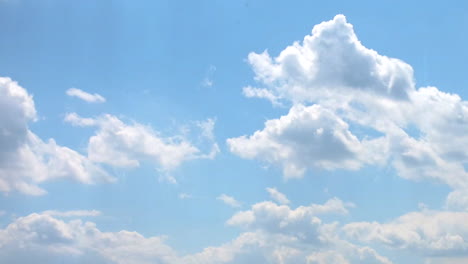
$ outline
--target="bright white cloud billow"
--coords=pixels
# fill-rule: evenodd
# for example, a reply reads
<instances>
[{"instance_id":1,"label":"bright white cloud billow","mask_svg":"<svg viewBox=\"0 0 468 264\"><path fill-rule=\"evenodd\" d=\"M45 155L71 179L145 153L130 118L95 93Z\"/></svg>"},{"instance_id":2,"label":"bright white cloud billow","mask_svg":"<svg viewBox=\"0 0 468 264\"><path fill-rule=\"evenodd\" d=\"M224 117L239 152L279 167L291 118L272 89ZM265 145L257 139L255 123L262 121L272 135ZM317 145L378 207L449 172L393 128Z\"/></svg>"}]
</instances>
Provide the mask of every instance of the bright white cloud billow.
<instances>
[{"instance_id":1,"label":"bright white cloud billow","mask_svg":"<svg viewBox=\"0 0 468 264\"><path fill-rule=\"evenodd\" d=\"M260 81L273 95L296 102L315 101L327 96L334 96L340 94L347 96L359 96L361 92L399 100L406 100L410 92L414 90L413 71L409 65L399 60L380 55L376 51L368 49L361 44L354 32L352 25L348 23L343 15L338 15L332 20L316 25L313 29L311 35L305 36L302 43L296 42L282 51L277 57L271 57L267 51L260 54L250 52L248 59L256 75L256 79Z\"/></svg>"},{"instance_id":2,"label":"bright white cloud billow","mask_svg":"<svg viewBox=\"0 0 468 264\"><path fill-rule=\"evenodd\" d=\"M75 88L71 88L67 90L66 93L69 96L76 97L89 103L102 103L106 102L106 99L102 96L96 93L92 94L86 92L80 89Z\"/></svg>"}]
</instances>

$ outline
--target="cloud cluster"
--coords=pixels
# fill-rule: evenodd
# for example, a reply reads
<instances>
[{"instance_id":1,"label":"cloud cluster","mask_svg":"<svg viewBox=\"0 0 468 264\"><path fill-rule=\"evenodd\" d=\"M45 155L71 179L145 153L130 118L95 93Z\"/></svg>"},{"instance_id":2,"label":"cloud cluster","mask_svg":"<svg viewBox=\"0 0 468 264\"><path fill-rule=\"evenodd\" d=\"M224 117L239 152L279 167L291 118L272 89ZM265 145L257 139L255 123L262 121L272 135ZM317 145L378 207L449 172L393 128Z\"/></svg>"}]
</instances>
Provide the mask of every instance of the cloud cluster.
<instances>
[{"instance_id":1,"label":"cloud cluster","mask_svg":"<svg viewBox=\"0 0 468 264\"><path fill-rule=\"evenodd\" d=\"M249 54L249 61L255 73L255 78L259 87L247 86L242 92L248 97L259 97L267 99L277 106L279 102L292 105L289 113L279 118L266 121L263 129L257 131L252 134L228 139L227 143L232 153L247 159L254 159L281 167L286 178L301 177L310 169L342 169L353 170L368 165L391 165L401 177L414 180L428 180L442 182L457 190L467 190L468 174L464 168L468 162L468 149L464 147L468 144L468 103L455 94L445 93L434 87L424 87L416 89L412 67L400 60L389 58L363 46L358 39L352 27L341 14L333 19L315 26L311 35L305 36L303 40L285 48L277 57L272 57L266 52Z\"/></svg>"},{"instance_id":2,"label":"cloud cluster","mask_svg":"<svg viewBox=\"0 0 468 264\"><path fill-rule=\"evenodd\" d=\"M123 230L118 232L103 232L92 222L79 219L81 217L98 216L101 212L81 210L64 212L56 211L48 211L41 213L35 213L15 219L3 229L0 229L0 263L29 263L33 261L43 263L84 263L143 264L150 263L173 264L183 263L190 264L234 264L257 263L286 264L334 264L336 260L351 264L391 264L390 260L381 256L371 248L357 246L343 240L336 236L337 223L324 224L317 216L321 214L340 213L347 212L345 203L335 198L322 205L318 204L292 209L284 205L279 205L272 202L265 202L253 205L251 210L236 214L227 222L231 225L235 225L247 230L233 240L218 246L208 247L195 254L181 255L165 243L165 236L146 237L138 233ZM250 211L254 218L247 223L239 218Z\"/></svg>"},{"instance_id":3,"label":"cloud cluster","mask_svg":"<svg viewBox=\"0 0 468 264\"><path fill-rule=\"evenodd\" d=\"M63 178L68 178L83 183L88 184L113 181L113 178L97 165L86 157L71 149L57 144L52 138L45 142L28 129L28 123L36 120L36 110L32 96L23 88L9 78L0 78L0 132L0 191L7 193L15 190L29 195L40 195L47 192L37 185L45 181Z\"/></svg>"},{"instance_id":4,"label":"cloud cluster","mask_svg":"<svg viewBox=\"0 0 468 264\"><path fill-rule=\"evenodd\" d=\"M28 128L28 123L36 121L36 110L33 98L25 89L9 78L0 77L0 142L0 192L8 193L12 191L19 191L25 194L34 195L41 195L47 192L38 185L43 182L58 179L71 179L81 183L90 184L116 181L99 165L104 164L117 167L138 167L141 161L148 161L156 164L158 168L165 172L169 171L177 167L184 161L195 159L212 159L220 151L213 134L214 120L210 119L196 124L200 131L198 140L211 149L204 153L183 136L163 137L149 126L145 126L138 123L128 124L114 116L105 114L97 118L83 118L74 113L68 114L64 119L76 126L94 126L98 128L95 135L90 138L86 156L74 150L56 143L54 139L43 141Z\"/></svg>"},{"instance_id":5,"label":"cloud cluster","mask_svg":"<svg viewBox=\"0 0 468 264\"><path fill-rule=\"evenodd\" d=\"M120 264L137 263L141 264L152 263L175 263L176 255L174 251L164 243L164 237L152 237L146 238L135 232L124 231L116 232L101 232L94 223L75 219L68 221L63 221L49 214L40 214L34 213L27 216L18 218L4 229L0 230L0 263L63 263L65 259L67 263L111 263Z\"/></svg>"},{"instance_id":6,"label":"cloud cluster","mask_svg":"<svg viewBox=\"0 0 468 264\"><path fill-rule=\"evenodd\" d=\"M367 243L379 243L393 249L401 249L419 253L426 256L468 256L468 224L466 220L468 219L468 213L464 212L438 211L432 211L426 210L421 212L412 212L399 217L387 223L369 222L359 222L347 224L342 228L348 237Z\"/></svg>"},{"instance_id":7,"label":"cloud cluster","mask_svg":"<svg viewBox=\"0 0 468 264\"><path fill-rule=\"evenodd\" d=\"M415 250L423 256L433 256L427 259L428 263L454 263L466 261L468 251L466 225L468 206L468 148L468 102L461 99L459 95L444 92L435 87L416 87L411 66L400 60L383 56L361 44L352 27L343 15L337 15L334 19L315 26L310 35L305 36L302 42L296 42L273 57L267 52L249 54L248 60L255 74L256 85L247 86L243 90L244 96L267 99L275 106L292 106L288 113L279 118L266 121L263 128L251 134L228 139L227 143L231 152L245 159L255 159L281 168L286 178L304 177L308 170L318 169L331 170L338 169L353 170L368 166L392 166L400 177L416 181L426 180L446 184L454 190L447 197L445 208L452 211L434 211L412 212L388 223L369 222L351 223L342 228L348 237L368 244L379 243L396 250ZM260 221L263 225L281 229L288 225L288 221L271 223L261 222L264 216L280 212L288 219L297 213L289 212L284 206L281 211L275 205L264 203L249 211L241 212L232 218L230 222L253 226ZM339 254L323 251L310 256L312 263L349 263ZM298 230L316 230L308 226Z\"/></svg>"}]
</instances>

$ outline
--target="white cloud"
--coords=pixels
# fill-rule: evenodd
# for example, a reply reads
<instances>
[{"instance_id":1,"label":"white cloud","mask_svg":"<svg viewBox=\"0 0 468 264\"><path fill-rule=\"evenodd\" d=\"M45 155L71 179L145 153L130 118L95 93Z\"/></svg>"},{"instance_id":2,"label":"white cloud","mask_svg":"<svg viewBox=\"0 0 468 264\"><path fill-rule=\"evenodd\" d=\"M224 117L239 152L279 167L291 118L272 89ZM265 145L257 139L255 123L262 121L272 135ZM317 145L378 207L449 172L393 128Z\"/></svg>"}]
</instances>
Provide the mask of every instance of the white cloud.
<instances>
[{"instance_id":1,"label":"white cloud","mask_svg":"<svg viewBox=\"0 0 468 264\"><path fill-rule=\"evenodd\" d=\"M71 88L67 90L66 93L69 96L76 97L89 103L101 103L106 102L106 99L102 96L96 93L92 94L86 92L80 89L75 88Z\"/></svg>"},{"instance_id":2,"label":"white cloud","mask_svg":"<svg viewBox=\"0 0 468 264\"><path fill-rule=\"evenodd\" d=\"M356 170L366 163L374 163L378 161L379 156L369 152L376 148L368 145L380 146L381 140L360 140L350 132L348 124L333 112L318 105L309 106L295 105L288 114L278 119L268 120L263 130L256 131L253 135L227 139L227 142L231 152L248 159L259 159L266 162L281 165L284 175L289 178L302 177L308 168L332 169L341 168Z\"/></svg>"},{"instance_id":3,"label":"white cloud","mask_svg":"<svg viewBox=\"0 0 468 264\"><path fill-rule=\"evenodd\" d=\"M267 192L269 193L271 198L281 204L285 205L290 203L290 202L286 196L287 195L285 195L277 190L276 188L266 188Z\"/></svg>"},{"instance_id":4,"label":"white cloud","mask_svg":"<svg viewBox=\"0 0 468 264\"><path fill-rule=\"evenodd\" d=\"M280 102L280 98L279 96L275 96L272 92L267 89L256 88L249 86L243 88L243 95L249 98L261 98L269 100L273 105L278 106L282 106L282 103Z\"/></svg>"},{"instance_id":5,"label":"white cloud","mask_svg":"<svg viewBox=\"0 0 468 264\"><path fill-rule=\"evenodd\" d=\"M97 118L83 118L74 113L70 113L66 115L65 120L75 126L93 126L97 127L96 134L89 139L88 150L88 156L90 160L99 163L103 163L118 167L135 167L139 166L141 161L148 161L157 165L160 170L169 171L177 167L183 162L187 160L200 159L213 159L220 150L214 139L213 131L214 127L214 120L210 119L204 122L196 123L202 131L201 135L211 146L209 153L203 153L194 145L182 136L162 137L160 133L147 126L134 122L130 124L125 123L116 116L105 114Z\"/></svg>"},{"instance_id":6,"label":"white cloud","mask_svg":"<svg viewBox=\"0 0 468 264\"><path fill-rule=\"evenodd\" d=\"M179 193L178 197L182 200L189 199L193 198L194 197L190 194L186 193Z\"/></svg>"},{"instance_id":7,"label":"white cloud","mask_svg":"<svg viewBox=\"0 0 468 264\"><path fill-rule=\"evenodd\" d=\"M243 233L233 240L218 247L211 247L205 248L202 252L182 258L182 263L193 263L214 264L223 263L236 264L259 263L286 264L381 264L391 264L392 262L386 258L379 255L372 249L367 247L358 247L354 245L337 241L333 244L329 244L327 248L335 248L326 250L310 245L302 243L298 243L294 236L271 234L259 231ZM332 258L323 260L325 254L339 256L334 258L346 262L323 262Z\"/></svg>"},{"instance_id":8,"label":"white cloud","mask_svg":"<svg viewBox=\"0 0 468 264\"><path fill-rule=\"evenodd\" d=\"M274 233L294 235L298 239L316 244L326 244L331 238L327 237L330 226L323 225L321 220L317 216L324 214L347 214L349 207L355 206L350 203L344 203L338 198L329 199L324 205L316 204L312 204L308 206L303 206L293 209L286 205L281 205L268 201L259 203L252 205L251 210L243 211L238 212L227 221L227 225L238 226L248 229L258 229L263 230L269 233Z\"/></svg>"},{"instance_id":9,"label":"white cloud","mask_svg":"<svg viewBox=\"0 0 468 264\"><path fill-rule=\"evenodd\" d=\"M116 232L101 232L93 222L84 222L78 219L67 221L60 220L49 214L38 214L34 213L25 217L20 217L3 229L0 229L0 263L63 263L64 259L69 263L111 263L122 264L135 263L139 264L160 263L176 263L176 254L170 247L164 244L164 237L152 237L146 238L135 232L124 231Z\"/></svg>"},{"instance_id":10,"label":"white cloud","mask_svg":"<svg viewBox=\"0 0 468 264\"><path fill-rule=\"evenodd\" d=\"M267 51L259 54L250 52L248 59L255 74L255 79L259 88L247 85L242 92L248 97L258 97L270 100L274 105L278 102L288 102L293 106L287 115L266 122L264 128L249 135L227 139L231 152L243 158L254 159L281 167L286 178L301 177L310 169L338 169L355 170L367 165L392 165L400 177L412 180L428 180L444 183L461 192L468 189L468 174L465 168L468 164L468 113L468 102L461 99L459 95L446 93L434 87L416 88L411 66L400 60L384 56L363 46L351 26L343 15L337 15L333 20L324 22L314 27L311 35L305 36L302 42L296 42L282 50L277 57L269 55Z\"/></svg>"},{"instance_id":11,"label":"white cloud","mask_svg":"<svg viewBox=\"0 0 468 264\"><path fill-rule=\"evenodd\" d=\"M233 197L225 194L221 194L221 195L217 197L217 200L219 200L228 205L234 208L238 208L241 207L241 203L238 201Z\"/></svg>"},{"instance_id":12,"label":"white cloud","mask_svg":"<svg viewBox=\"0 0 468 264\"><path fill-rule=\"evenodd\" d=\"M296 42L282 51L278 57L272 58L267 51L260 54L250 53L248 59L256 75L256 79L275 95L295 102L314 101L328 95L342 94L346 96L360 91L399 100L407 99L408 93L414 89L413 70L409 65L399 60L383 56L372 50L366 48L359 42L351 24L347 23L346 18L342 15L337 15L333 20L321 23L313 28L311 35L305 36L302 43Z\"/></svg>"},{"instance_id":13,"label":"white cloud","mask_svg":"<svg viewBox=\"0 0 468 264\"><path fill-rule=\"evenodd\" d=\"M47 193L37 185L45 181L60 178L68 178L83 183L90 184L103 181L108 182L114 180L104 170L77 152L69 148L58 145L52 138L45 142L28 129L28 123L36 120L36 111L33 99L26 90L10 79L0 77L0 120L0 191L7 193L16 190L29 195L41 195Z\"/></svg>"},{"instance_id":14,"label":"white cloud","mask_svg":"<svg viewBox=\"0 0 468 264\"><path fill-rule=\"evenodd\" d=\"M421 212L411 212L387 223L369 222L359 222L347 224L342 228L348 237L367 243L380 243L390 248L408 250L412 252L418 252L425 256L468 256L468 212L435 211L425 210Z\"/></svg>"},{"instance_id":15,"label":"white cloud","mask_svg":"<svg viewBox=\"0 0 468 264\"><path fill-rule=\"evenodd\" d=\"M208 247L195 254L181 255L166 244L164 236L145 237L138 233L124 230L116 232L104 232L98 229L95 223L83 221L77 217L98 215L98 211L90 210L61 212L57 211L48 211L39 214L35 213L15 219L3 229L0 229L0 263L29 263L33 262L56 264L65 262L69 263L150 264L148 263L177 264L181 263L190 264L235 264L258 263L287 264L307 264L316 263L325 264L326 255L333 255L340 256L333 259L345 260L350 264L391 264L389 260L377 254L374 250L367 247L359 247L342 240L336 237L336 223L322 225L321 220L310 215L302 216L299 208L288 213L273 217L272 222L279 222L284 221L288 224L296 225L300 222L305 226L314 226L319 236L305 241L295 229L283 230L279 232L267 225L259 224L248 228L252 230L242 233L233 240L218 246ZM313 242L321 239L328 242L320 245ZM326 205L312 205L318 208L322 206L331 207ZM285 206L275 205L283 210ZM276 214L269 214L263 217L269 217ZM323 210L312 209L319 213ZM271 207L273 211L279 208ZM313 220L307 224L307 219Z\"/></svg>"}]
</instances>

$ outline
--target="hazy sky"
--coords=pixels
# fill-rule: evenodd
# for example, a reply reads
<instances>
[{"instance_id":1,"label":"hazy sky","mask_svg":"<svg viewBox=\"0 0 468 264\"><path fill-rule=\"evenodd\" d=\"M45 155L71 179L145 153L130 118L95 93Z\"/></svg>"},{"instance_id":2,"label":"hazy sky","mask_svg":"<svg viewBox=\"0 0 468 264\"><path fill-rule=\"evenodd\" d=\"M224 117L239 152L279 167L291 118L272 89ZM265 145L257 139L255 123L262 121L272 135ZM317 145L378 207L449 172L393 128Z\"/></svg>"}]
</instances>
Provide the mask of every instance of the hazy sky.
<instances>
[{"instance_id":1,"label":"hazy sky","mask_svg":"<svg viewBox=\"0 0 468 264\"><path fill-rule=\"evenodd\" d=\"M30 263L203 264L207 263L336 264L456 264L468 262L468 112L467 46L468 6L455 1L317 1L215 0L193 1L0 0L0 263Z\"/></svg>"}]
</instances>

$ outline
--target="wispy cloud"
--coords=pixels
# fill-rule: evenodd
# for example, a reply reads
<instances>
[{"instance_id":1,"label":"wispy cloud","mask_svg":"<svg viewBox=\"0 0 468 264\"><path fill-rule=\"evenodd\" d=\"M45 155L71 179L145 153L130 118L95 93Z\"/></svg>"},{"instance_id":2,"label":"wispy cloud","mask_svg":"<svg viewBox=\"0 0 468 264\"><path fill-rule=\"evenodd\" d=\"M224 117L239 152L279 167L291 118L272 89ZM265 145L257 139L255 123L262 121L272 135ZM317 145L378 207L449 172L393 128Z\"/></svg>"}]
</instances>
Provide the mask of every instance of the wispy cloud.
<instances>
[{"instance_id":1,"label":"wispy cloud","mask_svg":"<svg viewBox=\"0 0 468 264\"><path fill-rule=\"evenodd\" d=\"M92 94L91 94L80 89L75 88L71 88L66 91L67 96L76 97L85 101L89 103L102 103L106 102L106 99L102 96L96 93Z\"/></svg>"},{"instance_id":2,"label":"wispy cloud","mask_svg":"<svg viewBox=\"0 0 468 264\"><path fill-rule=\"evenodd\" d=\"M78 210L64 211L48 210L46 211L45 211L41 214L48 215L58 217L93 217L101 215L101 212L96 210Z\"/></svg>"},{"instance_id":3,"label":"wispy cloud","mask_svg":"<svg viewBox=\"0 0 468 264\"><path fill-rule=\"evenodd\" d=\"M202 86L208 87L212 87L214 84L214 79L213 81L214 74L216 71L216 67L214 65L210 65L207 71L206 72L205 77L202 82Z\"/></svg>"}]
</instances>

